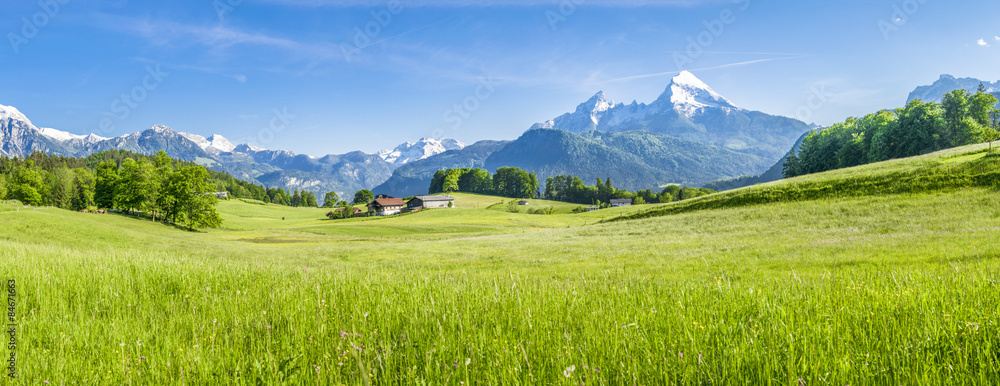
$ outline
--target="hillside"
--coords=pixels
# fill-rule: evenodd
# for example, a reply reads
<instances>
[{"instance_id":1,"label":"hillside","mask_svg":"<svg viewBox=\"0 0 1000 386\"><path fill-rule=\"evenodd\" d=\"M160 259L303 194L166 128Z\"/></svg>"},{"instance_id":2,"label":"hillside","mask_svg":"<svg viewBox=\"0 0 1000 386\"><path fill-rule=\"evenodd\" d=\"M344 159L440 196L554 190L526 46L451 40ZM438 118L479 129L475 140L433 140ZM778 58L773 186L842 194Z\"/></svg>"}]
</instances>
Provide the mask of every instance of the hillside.
<instances>
[{"instance_id":1,"label":"hillside","mask_svg":"<svg viewBox=\"0 0 1000 386\"><path fill-rule=\"evenodd\" d=\"M946 150L920 156L894 160L797 177L714 194L682 202L661 205L619 219L638 219L692 211L777 203L852 197L867 197L934 192L945 192L963 189L1000 188L1000 152L990 149L990 144L975 144Z\"/></svg>"},{"instance_id":2,"label":"hillside","mask_svg":"<svg viewBox=\"0 0 1000 386\"><path fill-rule=\"evenodd\" d=\"M18 286L20 323L18 370L25 379L61 383L98 377L102 383L168 383L181 377L198 384L228 370L237 383L357 383L360 377L386 383L430 382L451 377L505 383L559 383L567 372L609 385L642 378L660 383L728 383L738 380L849 384L876 383L963 383L1000 377L993 348L1000 344L1000 300L994 284L1000 264L996 235L1000 227L995 179L998 159L975 146L914 158L796 178L675 204L612 209L580 214L528 215L489 208L499 197L458 194L458 208L430 210L397 217L325 221L323 209L302 209L233 200L218 204L224 226L207 232L187 232L150 221L49 209L0 211L0 255ZM260 352L256 365L245 361L245 352ZM620 350L629 352L630 365L621 366ZM617 215L634 221L602 222ZM816 194L788 195L792 188ZM117 351L115 355L73 354Z\"/></svg>"}]
</instances>

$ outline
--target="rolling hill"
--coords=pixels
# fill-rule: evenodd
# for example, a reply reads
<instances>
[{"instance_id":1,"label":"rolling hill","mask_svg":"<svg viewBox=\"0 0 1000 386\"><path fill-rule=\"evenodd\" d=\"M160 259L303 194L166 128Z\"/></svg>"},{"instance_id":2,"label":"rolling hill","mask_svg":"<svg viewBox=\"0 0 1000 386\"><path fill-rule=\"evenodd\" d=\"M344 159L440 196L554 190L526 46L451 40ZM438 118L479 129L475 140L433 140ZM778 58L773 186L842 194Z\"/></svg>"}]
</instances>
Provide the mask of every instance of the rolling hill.
<instances>
[{"instance_id":1,"label":"rolling hill","mask_svg":"<svg viewBox=\"0 0 1000 386\"><path fill-rule=\"evenodd\" d=\"M0 254L17 286L19 373L26 382L70 383L72 379L100 379L100 383L168 384L180 377L193 383L207 383L223 374L238 383L406 383L450 379L489 380L499 383L558 383L572 380L621 385L639 378L662 384L747 381L754 383L974 383L995 378L1000 299L995 287L1000 251L995 241L1000 224L999 157L978 145L923 156L796 178L679 203L610 209L578 214L536 215L506 212L487 204L503 198L460 194L459 208L431 210L395 217L325 221L322 209L293 208L232 200L219 204L223 228L195 233L125 216L0 206ZM621 366L623 349L635 365Z\"/></svg>"}]
</instances>

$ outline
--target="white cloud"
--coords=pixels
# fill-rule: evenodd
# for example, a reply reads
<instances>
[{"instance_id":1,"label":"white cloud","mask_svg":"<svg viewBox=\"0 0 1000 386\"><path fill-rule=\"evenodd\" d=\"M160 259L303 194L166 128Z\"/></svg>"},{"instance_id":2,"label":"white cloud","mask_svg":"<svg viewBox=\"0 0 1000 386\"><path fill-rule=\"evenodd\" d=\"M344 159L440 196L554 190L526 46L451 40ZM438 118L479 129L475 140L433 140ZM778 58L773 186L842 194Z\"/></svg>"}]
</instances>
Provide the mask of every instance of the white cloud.
<instances>
[{"instance_id":1,"label":"white cloud","mask_svg":"<svg viewBox=\"0 0 1000 386\"><path fill-rule=\"evenodd\" d=\"M977 45L981 46L982 47L988 47L991 45L985 41L986 40L981 38L981 39L978 40Z\"/></svg>"},{"instance_id":2,"label":"white cloud","mask_svg":"<svg viewBox=\"0 0 1000 386\"><path fill-rule=\"evenodd\" d=\"M1000 36L996 36L994 37L996 41L1000 41Z\"/></svg>"}]
</instances>

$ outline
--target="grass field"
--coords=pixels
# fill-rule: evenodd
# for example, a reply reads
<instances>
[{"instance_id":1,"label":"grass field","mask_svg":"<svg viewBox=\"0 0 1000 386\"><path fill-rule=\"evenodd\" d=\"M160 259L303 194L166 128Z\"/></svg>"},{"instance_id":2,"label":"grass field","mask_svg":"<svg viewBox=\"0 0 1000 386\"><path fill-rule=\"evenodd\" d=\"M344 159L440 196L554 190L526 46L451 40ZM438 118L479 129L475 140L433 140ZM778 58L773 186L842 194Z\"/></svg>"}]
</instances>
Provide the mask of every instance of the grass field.
<instances>
[{"instance_id":1,"label":"grass field","mask_svg":"<svg viewBox=\"0 0 1000 386\"><path fill-rule=\"evenodd\" d=\"M220 203L224 227L206 232L187 232L156 223L115 216L42 209L0 214L0 253L6 277L17 280L17 381L4 378L6 384L505 384L854 384L991 384L1000 377L1000 193L987 177L998 163L976 146L942 153L813 176L704 197L690 202L570 213L576 205L535 202L559 208L557 215L529 215L489 207L506 199L457 193L457 207L382 219L325 220L323 209L297 209L231 200ZM907 191L837 193L824 187L861 186L867 181L873 190L908 184Z\"/></svg>"}]
</instances>

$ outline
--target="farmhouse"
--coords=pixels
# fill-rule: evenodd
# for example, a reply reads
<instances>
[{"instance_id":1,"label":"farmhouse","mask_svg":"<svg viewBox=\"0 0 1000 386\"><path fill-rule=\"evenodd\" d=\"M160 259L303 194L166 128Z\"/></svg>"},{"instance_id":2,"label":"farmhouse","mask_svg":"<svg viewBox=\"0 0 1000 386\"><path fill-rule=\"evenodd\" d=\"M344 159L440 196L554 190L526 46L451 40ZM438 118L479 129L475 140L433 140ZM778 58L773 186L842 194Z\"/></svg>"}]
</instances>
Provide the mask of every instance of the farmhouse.
<instances>
[{"instance_id":1,"label":"farmhouse","mask_svg":"<svg viewBox=\"0 0 1000 386\"><path fill-rule=\"evenodd\" d=\"M380 198L368 204L369 212L376 216L386 216L399 214L406 204L402 199L394 198Z\"/></svg>"},{"instance_id":2,"label":"farmhouse","mask_svg":"<svg viewBox=\"0 0 1000 386\"><path fill-rule=\"evenodd\" d=\"M630 206L634 203L632 199L612 199L610 202L612 207L621 207Z\"/></svg>"},{"instance_id":3,"label":"farmhouse","mask_svg":"<svg viewBox=\"0 0 1000 386\"><path fill-rule=\"evenodd\" d=\"M421 209L445 208L454 207L455 198L448 196L416 196L407 203L407 209L413 211Z\"/></svg>"},{"instance_id":4,"label":"farmhouse","mask_svg":"<svg viewBox=\"0 0 1000 386\"><path fill-rule=\"evenodd\" d=\"M523 206L527 206L531 203L530 202L526 200L521 200L523 201L519 201L518 205Z\"/></svg>"}]
</instances>

